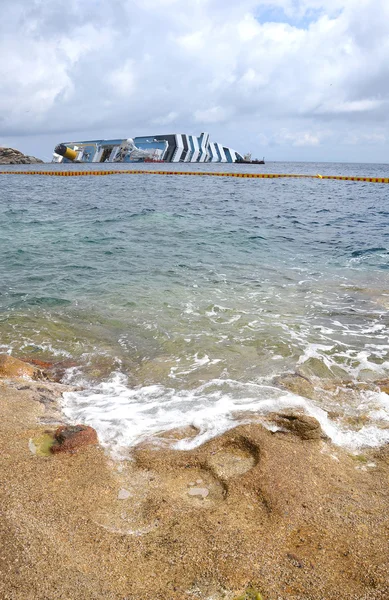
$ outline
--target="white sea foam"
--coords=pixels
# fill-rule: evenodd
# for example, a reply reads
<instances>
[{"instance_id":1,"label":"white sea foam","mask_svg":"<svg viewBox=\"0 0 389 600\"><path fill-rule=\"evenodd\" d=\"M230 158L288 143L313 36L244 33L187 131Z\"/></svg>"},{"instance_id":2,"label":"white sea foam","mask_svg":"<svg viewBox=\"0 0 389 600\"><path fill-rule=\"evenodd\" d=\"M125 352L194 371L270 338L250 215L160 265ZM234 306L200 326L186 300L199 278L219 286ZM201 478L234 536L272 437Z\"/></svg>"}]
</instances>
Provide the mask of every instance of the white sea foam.
<instances>
[{"instance_id":1,"label":"white sea foam","mask_svg":"<svg viewBox=\"0 0 389 600\"><path fill-rule=\"evenodd\" d=\"M108 380L82 392L69 392L64 394L63 409L70 421L89 424L96 429L101 443L117 454L142 440L173 428L191 425L200 431L196 437L177 442L176 447L182 449L193 448L239 424L251 420L254 415L258 416L290 408L298 409L318 419L324 432L337 444L351 449L382 444L389 441L389 429L383 429L371 422L357 431L345 428L329 418L325 410L311 401L270 385L242 382L226 379L215 379L192 390L178 390L160 385L141 386L130 388L124 375L117 372ZM368 392L362 398L363 412L373 419L377 418L381 421L389 421L389 397L383 393Z\"/></svg>"},{"instance_id":2,"label":"white sea foam","mask_svg":"<svg viewBox=\"0 0 389 600\"><path fill-rule=\"evenodd\" d=\"M178 365L171 367L169 377L173 379L187 375L196 371L202 367L207 366L211 366L220 363L222 359L210 359L206 353L203 357L199 357L197 352L193 357L189 357L189 365L185 368ZM178 363L181 361L178 359Z\"/></svg>"},{"instance_id":3,"label":"white sea foam","mask_svg":"<svg viewBox=\"0 0 389 600\"><path fill-rule=\"evenodd\" d=\"M46 352L52 356L66 358L71 358L72 356L71 354L63 349L57 348L50 343L49 342L45 343L44 342L39 344L30 342L26 342L19 347L21 351L28 349L30 352L32 347L37 351Z\"/></svg>"}]
</instances>

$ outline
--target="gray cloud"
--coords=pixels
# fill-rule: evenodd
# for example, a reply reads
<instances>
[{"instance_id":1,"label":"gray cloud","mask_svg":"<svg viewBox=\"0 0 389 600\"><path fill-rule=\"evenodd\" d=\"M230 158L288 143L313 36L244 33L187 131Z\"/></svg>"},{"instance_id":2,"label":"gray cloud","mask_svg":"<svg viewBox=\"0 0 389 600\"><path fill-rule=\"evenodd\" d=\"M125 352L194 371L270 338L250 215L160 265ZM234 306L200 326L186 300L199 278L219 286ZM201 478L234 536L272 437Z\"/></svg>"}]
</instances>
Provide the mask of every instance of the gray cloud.
<instances>
[{"instance_id":1,"label":"gray cloud","mask_svg":"<svg viewBox=\"0 0 389 600\"><path fill-rule=\"evenodd\" d=\"M72 138L123 137L146 133L177 131L193 132L210 131L212 137L243 152L247 150L276 159L315 159L362 160L369 145L371 160L388 160L389 49L388 38L389 6L386 0L269 0L265 3L257 0L194 0L190 4L174 0L87 0L81 3L76 0L50 2L46 0L0 0L2 19L0 23L0 144L10 144L29 152L48 157L55 142Z\"/></svg>"}]
</instances>

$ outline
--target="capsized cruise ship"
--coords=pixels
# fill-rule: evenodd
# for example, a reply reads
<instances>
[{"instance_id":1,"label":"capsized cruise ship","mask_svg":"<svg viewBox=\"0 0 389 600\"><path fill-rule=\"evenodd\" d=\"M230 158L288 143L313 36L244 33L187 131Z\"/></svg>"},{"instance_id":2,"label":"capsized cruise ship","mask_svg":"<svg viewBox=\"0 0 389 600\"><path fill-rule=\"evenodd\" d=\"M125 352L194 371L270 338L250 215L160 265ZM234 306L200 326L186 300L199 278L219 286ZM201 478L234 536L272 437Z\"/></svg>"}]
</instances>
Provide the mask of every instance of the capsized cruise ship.
<instances>
[{"instance_id":1,"label":"capsized cruise ship","mask_svg":"<svg viewBox=\"0 0 389 600\"><path fill-rule=\"evenodd\" d=\"M202 133L199 137L183 134L154 135L123 139L99 140L61 143L56 146L52 162L103 163L160 162L176 163L181 162L208 162L231 163L243 161L243 157L233 149L216 142L211 142L208 133Z\"/></svg>"}]
</instances>

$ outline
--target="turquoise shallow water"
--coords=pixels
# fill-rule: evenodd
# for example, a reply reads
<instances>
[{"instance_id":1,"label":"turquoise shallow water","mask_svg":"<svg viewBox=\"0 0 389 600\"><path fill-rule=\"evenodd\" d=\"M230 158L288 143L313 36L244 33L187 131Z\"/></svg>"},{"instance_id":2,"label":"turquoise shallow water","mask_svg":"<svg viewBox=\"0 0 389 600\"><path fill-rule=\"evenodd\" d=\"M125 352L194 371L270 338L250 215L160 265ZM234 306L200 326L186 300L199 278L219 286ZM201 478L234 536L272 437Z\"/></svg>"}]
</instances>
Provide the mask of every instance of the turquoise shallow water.
<instances>
[{"instance_id":1,"label":"turquoise shallow water","mask_svg":"<svg viewBox=\"0 0 389 600\"><path fill-rule=\"evenodd\" d=\"M381 443L389 430L389 397L370 391L362 397L326 397L310 402L280 390L274 383L274 377L303 367L309 359L316 359L329 370L335 365L343 369L343 376L359 382L388 377L389 271L388 186L369 183L286 179L276 180L129 175L89 178L55 178L2 175L0 181L0 345L2 350L43 359L72 360L77 366L66 371L68 381L82 381L88 391L67 397L64 408L70 418L92 423L108 445L127 445L152 432L192 422L202 431L197 443L243 419L286 405L299 405L321 419L330 434L342 444ZM387 176L387 165L271 164L263 166L169 165L169 169L232 170L359 175L377 177ZM351 420L363 417L363 426L350 425ZM337 419L327 417L328 412L339 414Z\"/></svg>"}]
</instances>

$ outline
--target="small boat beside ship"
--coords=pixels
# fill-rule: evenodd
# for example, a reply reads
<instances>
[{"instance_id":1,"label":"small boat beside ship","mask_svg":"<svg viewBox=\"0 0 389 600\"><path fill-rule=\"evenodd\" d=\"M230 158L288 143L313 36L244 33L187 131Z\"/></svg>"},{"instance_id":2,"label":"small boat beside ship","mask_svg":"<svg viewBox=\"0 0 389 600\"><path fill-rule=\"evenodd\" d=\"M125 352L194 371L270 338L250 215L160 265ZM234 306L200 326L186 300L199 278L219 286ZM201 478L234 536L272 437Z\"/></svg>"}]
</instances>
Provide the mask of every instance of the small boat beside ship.
<instances>
[{"instance_id":1,"label":"small boat beside ship","mask_svg":"<svg viewBox=\"0 0 389 600\"><path fill-rule=\"evenodd\" d=\"M244 155L242 159L239 158L236 162L242 164L265 164L265 159L263 158L262 160L255 158L257 159L252 159L252 157L251 153L248 153Z\"/></svg>"}]
</instances>

